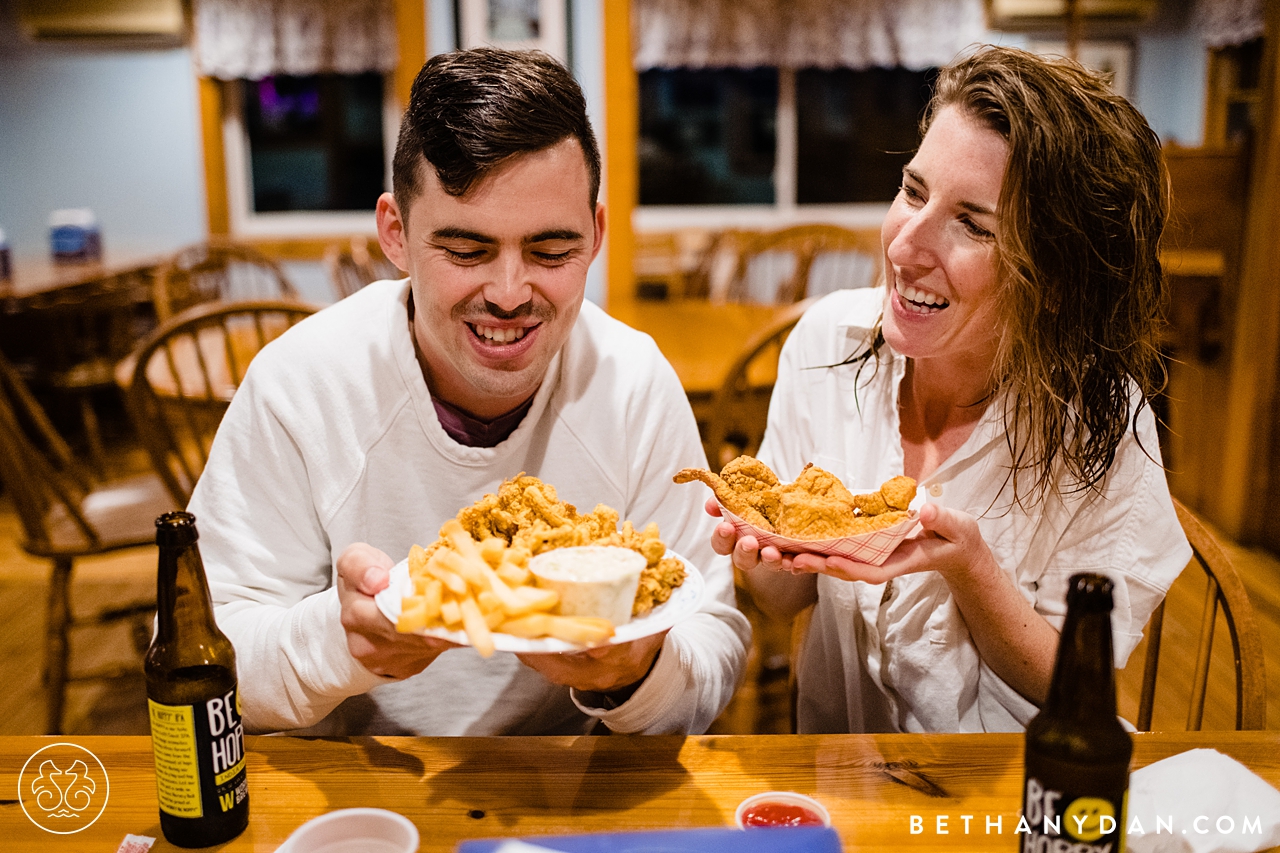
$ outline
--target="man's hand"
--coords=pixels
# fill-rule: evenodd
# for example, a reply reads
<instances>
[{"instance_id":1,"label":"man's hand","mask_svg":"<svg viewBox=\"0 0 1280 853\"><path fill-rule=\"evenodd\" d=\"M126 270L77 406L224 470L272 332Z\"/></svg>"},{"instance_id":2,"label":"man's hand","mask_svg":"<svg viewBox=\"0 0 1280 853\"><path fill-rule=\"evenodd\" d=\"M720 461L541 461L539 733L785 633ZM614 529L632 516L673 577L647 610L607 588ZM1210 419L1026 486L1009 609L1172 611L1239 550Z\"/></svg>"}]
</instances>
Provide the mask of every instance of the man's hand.
<instances>
[{"instance_id":1,"label":"man's hand","mask_svg":"<svg viewBox=\"0 0 1280 853\"><path fill-rule=\"evenodd\" d=\"M523 663L538 672L550 682L582 691L606 693L638 682L647 675L662 647L666 635L665 631L628 643L599 647L571 653L542 653L517 655Z\"/></svg>"},{"instance_id":2,"label":"man's hand","mask_svg":"<svg viewBox=\"0 0 1280 853\"><path fill-rule=\"evenodd\" d=\"M394 626L378 608L373 597L387 587L393 562L384 552L364 543L353 543L340 554L337 563L337 586L341 609L341 623L347 635L348 647L353 657L373 673L389 678L402 679L416 674L430 665L439 654L457 645L444 640L397 632Z\"/></svg>"}]
</instances>

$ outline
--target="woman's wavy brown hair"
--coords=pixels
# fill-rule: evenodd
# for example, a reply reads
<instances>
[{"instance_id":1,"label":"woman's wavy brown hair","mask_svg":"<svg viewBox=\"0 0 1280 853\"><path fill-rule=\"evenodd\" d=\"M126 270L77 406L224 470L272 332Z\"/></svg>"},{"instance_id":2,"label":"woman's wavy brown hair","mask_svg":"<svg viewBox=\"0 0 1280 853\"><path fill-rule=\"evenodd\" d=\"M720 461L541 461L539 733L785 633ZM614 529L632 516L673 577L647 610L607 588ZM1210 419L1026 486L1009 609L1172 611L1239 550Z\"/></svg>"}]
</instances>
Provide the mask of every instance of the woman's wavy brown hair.
<instances>
[{"instance_id":1,"label":"woman's wavy brown hair","mask_svg":"<svg viewBox=\"0 0 1280 853\"><path fill-rule=\"evenodd\" d=\"M1160 241L1168 211L1168 180L1158 138L1139 111L1112 90L1104 79L1069 60L1049 60L1015 48L987 47L941 71L922 123L922 134L941 110L953 106L1004 136L1010 155L998 204L997 251L1003 324L993 375L995 386L1010 393L1004 420L1012 457L1015 491L1022 471L1031 475L1032 491L1041 498L1056 485L1060 466L1066 492L1099 488L1126 430L1137 427L1131 415L1133 387L1142 395L1137 411L1164 387L1165 374L1157 347L1166 287L1159 258Z\"/></svg>"}]
</instances>

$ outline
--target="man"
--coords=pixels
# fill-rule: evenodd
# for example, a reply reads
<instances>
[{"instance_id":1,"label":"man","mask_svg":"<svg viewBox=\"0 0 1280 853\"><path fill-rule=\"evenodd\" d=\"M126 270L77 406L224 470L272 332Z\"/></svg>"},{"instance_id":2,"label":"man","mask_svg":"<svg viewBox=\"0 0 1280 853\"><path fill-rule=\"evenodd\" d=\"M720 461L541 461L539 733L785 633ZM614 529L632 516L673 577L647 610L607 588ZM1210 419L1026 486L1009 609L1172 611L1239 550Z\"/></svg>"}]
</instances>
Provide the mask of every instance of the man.
<instances>
[{"instance_id":1,"label":"man","mask_svg":"<svg viewBox=\"0 0 1280 853\"><path fill-rule=\"evenodd\" d=\"M588 732L598 720L616 732L702 732L727 704L743 669L750 628L733 605L732 576L710 549L711 524L697 490L671 484L680 467L705 464L694 421L675 374L651 341L583 301L587 269L604 239L605 211L598 202L599 156L580 89L565 69L544 55L483 49L432 57L416 79L393 160L393 190L376 204L380 244L409 280L376 283L300 324L261 352L227 412L192 502L220 625L236 645L244 716L252 730L445 735L567 734ZM701 610L666 633L578 653L479 656L473 649L396 631L372 599L412 544L432 542L442 522L522 470L555 486L561 498L587 510L603 502L640 526L657 521L665 543L705 572L707 591Z\"/></svg>"}]
</instances>

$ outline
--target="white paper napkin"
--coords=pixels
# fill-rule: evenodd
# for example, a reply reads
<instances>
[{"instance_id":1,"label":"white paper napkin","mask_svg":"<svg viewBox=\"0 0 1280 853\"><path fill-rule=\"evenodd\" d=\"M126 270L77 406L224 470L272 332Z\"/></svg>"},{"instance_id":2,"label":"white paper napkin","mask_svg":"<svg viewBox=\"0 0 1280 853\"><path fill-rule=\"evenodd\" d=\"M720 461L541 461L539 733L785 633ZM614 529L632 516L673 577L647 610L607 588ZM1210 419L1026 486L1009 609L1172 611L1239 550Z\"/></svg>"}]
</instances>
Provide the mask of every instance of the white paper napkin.
<instances>
[{"instance_id":1,"label":"white paper napkin","mask_svg":"<svg viewBox=\"0 0 1280 853\"><path fill-rule=\"evenodd\" d=\"M1126 849L1132 853L1252 853L1280 844L1280 792L1236 760L1212 749L1194 749L1151 764L1131 774L1128 793Z\"/></svg>"}]
</instances>

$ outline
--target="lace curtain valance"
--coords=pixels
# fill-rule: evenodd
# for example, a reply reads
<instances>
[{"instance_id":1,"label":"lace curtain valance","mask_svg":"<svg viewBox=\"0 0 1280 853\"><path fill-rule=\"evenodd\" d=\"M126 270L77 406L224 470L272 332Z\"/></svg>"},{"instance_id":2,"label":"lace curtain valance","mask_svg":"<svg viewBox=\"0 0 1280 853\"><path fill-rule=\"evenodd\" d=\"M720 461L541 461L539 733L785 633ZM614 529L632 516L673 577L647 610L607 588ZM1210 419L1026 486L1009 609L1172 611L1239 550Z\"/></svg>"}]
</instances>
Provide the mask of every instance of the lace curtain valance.
<instances>
[{"instance_id":1,"label":"lace curtain valance","mask_svg":"<svg viewBox=\"0 0 1280 853\"><path fill-rule=\"evenodd\" d=\"M392 0L197 0L195 7L195 55L200 74L225 79L257 79L272 74L305 75L326 72L351 73L392 71L397 61L397 43Z\"/></svg>"},{"instance_id":2,"label":"lace curtain valance","mask_svg":"<svg viewBox=\"0 0 1280 853\"><path fill-rule=\"evenodd\" d=\"M1193 25L1209 48L1219 48L1242 44L1264 34L1264 0L1197 0L1193 15Z\"/></svg>"},{"instance_id":3,"label":"lace curtain valance","mask_svg":"<svg viewBox=\"0 0 1280 853\"><path fill-rule=\"evenodd\" d=\"M761 66L845 68L902 67L916 70L948 64L964 49L983 40L985 31L983 0L632 0L636 69L641 70L658 67L746 67Z\"/></svg>"}]
</instances>

